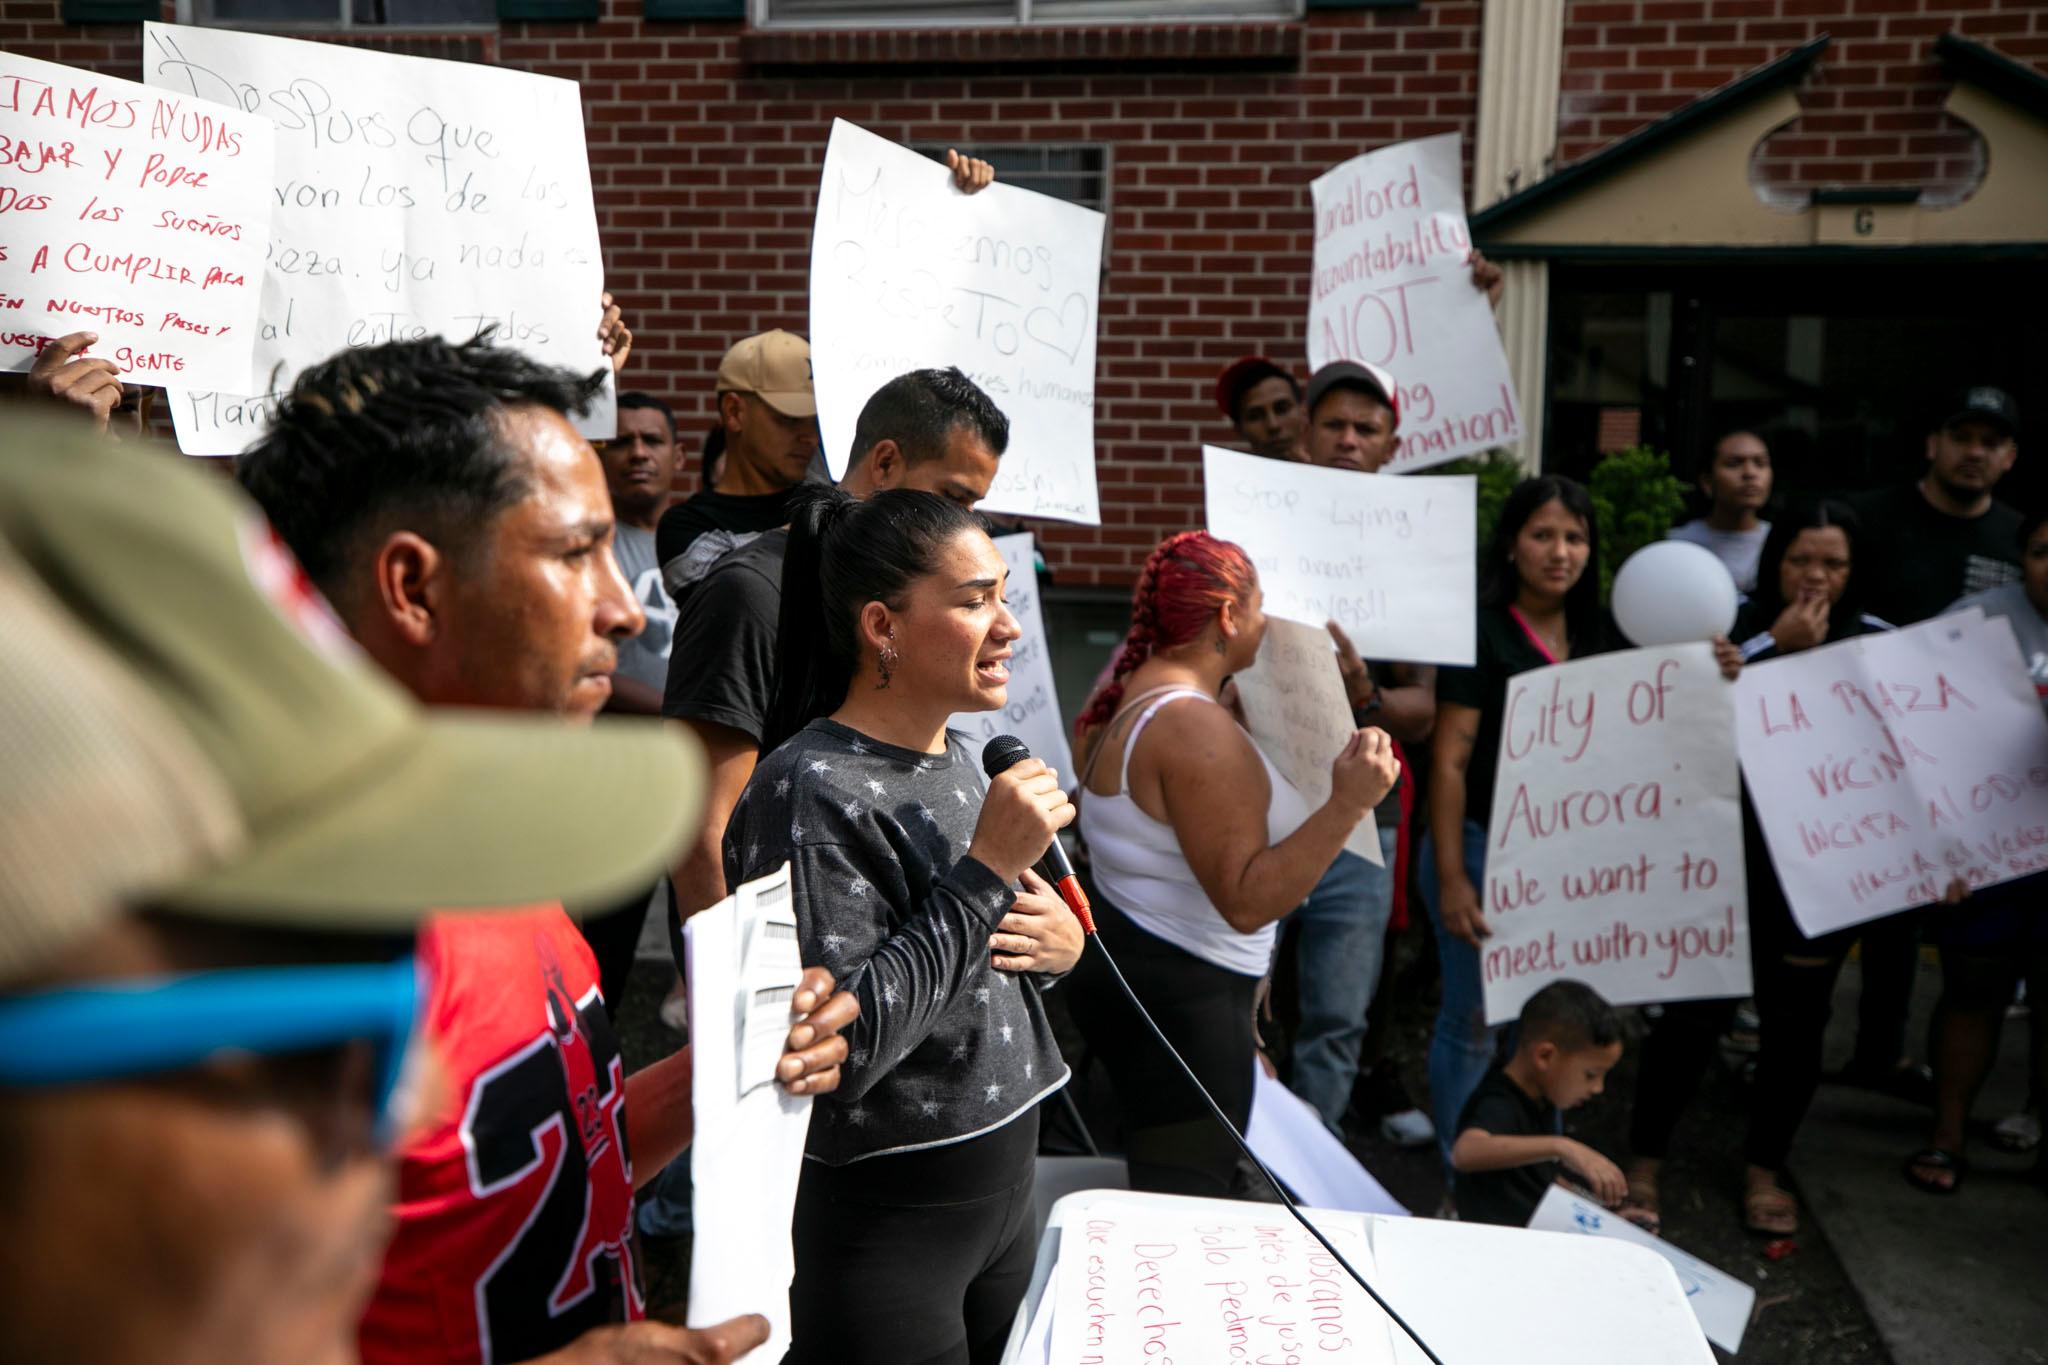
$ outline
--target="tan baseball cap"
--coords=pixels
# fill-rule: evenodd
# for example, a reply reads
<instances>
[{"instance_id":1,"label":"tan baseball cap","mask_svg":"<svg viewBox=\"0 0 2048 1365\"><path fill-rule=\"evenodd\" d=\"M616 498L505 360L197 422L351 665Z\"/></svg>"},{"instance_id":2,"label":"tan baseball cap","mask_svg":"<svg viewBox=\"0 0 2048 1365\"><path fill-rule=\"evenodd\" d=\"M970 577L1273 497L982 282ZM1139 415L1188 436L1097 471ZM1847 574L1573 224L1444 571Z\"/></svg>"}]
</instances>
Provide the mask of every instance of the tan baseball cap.
<instances>
[{"instance_id":1,"label":"tan baseball cap","mask_svg":"<svg viewBox=\"0 0 2048 1365\"><path fill-rule=\"evenodd\" d=\"M232 856L246 842L247 830L225 780L166 711L62 610L12 553L0 548L0 696L0 860L0 986L30 972L134 903Z\"/></svg>"},{"instance_id":2,"label":"tan baseball cap","mask_svg":"<svg viewBox=\"0 0 2048 1365\"><path fill-rule=\"evenodd\" d=\"M817 409L813 385L809 342L800 336L778 329L745 338L731 346L718 367L716 388L719 393L733 392L754 394L784 416L796 418L815 418Z\"/></svg>"},{"instance_id":3,"label":"tan baseball cap","mask_svg":"<svg viewBox=\"0 0 2048 1365\"><path fill-rule=\"evenodd\" d=\"M697 823L704 793L704 760L693 740L658 722L605 722L579 730L554 717L425 710L359 651L260 513L233 485L166 451L98 438L74 423L11 420L0 468L0 546L158 709L144 729L170 728L172 754L195 750L223 785L244 837L238 850L146 890L151 903L212 917L342 929L406 928L426 909L507 906L557 900L599 902L651 884ZM98 842L129 839L110 813L50 849L55 863L89 864ZM36 799L9 767L0 770L8 802ZM8 901L7 916L57 915ZM167 782L160 800L188 799Z\"/></svg>"}]
</instances>

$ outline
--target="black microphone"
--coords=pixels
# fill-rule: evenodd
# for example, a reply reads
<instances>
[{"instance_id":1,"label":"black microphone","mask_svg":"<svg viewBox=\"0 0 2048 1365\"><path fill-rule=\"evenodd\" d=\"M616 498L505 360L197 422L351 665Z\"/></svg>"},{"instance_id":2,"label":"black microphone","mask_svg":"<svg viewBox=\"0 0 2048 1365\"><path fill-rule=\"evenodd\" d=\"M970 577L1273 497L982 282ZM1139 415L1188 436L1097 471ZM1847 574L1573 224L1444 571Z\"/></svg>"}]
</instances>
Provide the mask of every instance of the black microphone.
<instances>
[{"instance_id":1,"label":"black microphone","mask_svg":"<svg viewBox=\"0 0 2048 1365\"><path fill-rule=\"evenodd\" d=\"M1062 900L1074 914L1087 934L1093 935L1096 929L1090 905L1056 832L1047 850L1033 869L1056 889ZM991 737L984 749L982 759L986 775L992 779L1031 755L1028 746L1019 738L1008 734Z\"/></svg>"}]
</instances>

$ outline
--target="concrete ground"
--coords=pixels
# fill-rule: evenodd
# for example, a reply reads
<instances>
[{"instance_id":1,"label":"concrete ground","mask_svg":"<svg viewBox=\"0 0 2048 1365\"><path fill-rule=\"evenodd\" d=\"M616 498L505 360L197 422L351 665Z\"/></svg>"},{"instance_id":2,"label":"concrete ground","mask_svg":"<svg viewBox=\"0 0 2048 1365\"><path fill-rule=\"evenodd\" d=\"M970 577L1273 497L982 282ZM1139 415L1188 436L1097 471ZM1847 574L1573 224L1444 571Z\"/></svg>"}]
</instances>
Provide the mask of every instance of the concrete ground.
<instances>
[{"instance_id":1,"label":"concrete ground","mask_svg":"<svg viewBox=\"0 0 2048 1365\"><path fill-rule=\"evenodd\" d=\"M2031 1176L2033 1158L2001 1154L1974 1130L1964 1184L1954 1197L1931 1196L1911 1187L1899 1174L1903 1158L1925 1142L1928 1110L1877 1093L1824 1084L1797 1141L1791 1166L1811 1219L1820 1226L1897 1365L1997 1365L2048 1362L2048 1190ZM2026 1021L2015 1016L2006 1022L1997 1065L1976 1107L1977 1130L2020 1108L2026 1096ZM1852 961L1838 989L1827 1054L1831 1068L1847 1057L1852 1041L1858 977ZM1939 992L1939 971L1928 961L1916 986L1913 1040L1925 1039L1925 1022Z\"/></svg>"}]
</instances>

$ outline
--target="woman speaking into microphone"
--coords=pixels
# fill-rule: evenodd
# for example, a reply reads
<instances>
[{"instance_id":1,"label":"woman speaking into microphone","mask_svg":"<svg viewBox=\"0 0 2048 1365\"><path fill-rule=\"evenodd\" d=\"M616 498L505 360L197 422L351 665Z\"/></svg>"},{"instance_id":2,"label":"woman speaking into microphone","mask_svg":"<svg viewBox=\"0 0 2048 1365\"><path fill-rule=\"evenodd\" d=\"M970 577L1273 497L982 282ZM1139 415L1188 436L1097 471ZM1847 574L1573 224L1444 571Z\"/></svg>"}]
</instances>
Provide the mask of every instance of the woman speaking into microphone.
<instances>
[{"instance_id":1,"label":"woman speaking into microphone","mask_svg":"<svg viewBox=\"0 0 2048 1365\"><path fill-rule=\"evenodd\" d=\"M1399 776L1389 737L1379 729L1357 730L1332 765L1331 795L1314 811L1261 753L1217 698L1227 678L1256 660L1266 625L1257 573L1242 548L1195 530L1162 541L1147 560L1135 591L1132 621L1110 678L1077 722L1085 834L1098 895L1094 908L1100 933L1142 1004L1240 1131L1249 1119L1253 1087L1255 990L1270 964L1278 922L1301 903ZM1231 1197L1238 1152L1186 1079L1162 1054L1094 955L1072 983L1073 1017L1112 1075L1124 1123L1132 1188L1181 1194Z\"/></svg>"},{"instance_id":2,"label":"woman speaking into microphone","mask_svg":"<svg viewBox=\"0 0 2048 1365\"><path fill-rule=\"evenodd\" d=\"M804 962L828 966L860 1005L838 1091L817 1098L796 1205L792 1362L954 1365L997 1360L1030 1276L1037 1103L1068 1078L1037 993L1038 978L1070 970L1083 943L1076 919L1030 868L1075 812L1050 768L1026 758L989 781L948 717L1003 706L1017 624L1004 604L1006 564L974 514L935 494L889 490L862 501L824 489L796 508L785 559L779 633L780 667L761 760L728 824L724 858L729 886L789 864Z\"/></svg>"}]
</instances>

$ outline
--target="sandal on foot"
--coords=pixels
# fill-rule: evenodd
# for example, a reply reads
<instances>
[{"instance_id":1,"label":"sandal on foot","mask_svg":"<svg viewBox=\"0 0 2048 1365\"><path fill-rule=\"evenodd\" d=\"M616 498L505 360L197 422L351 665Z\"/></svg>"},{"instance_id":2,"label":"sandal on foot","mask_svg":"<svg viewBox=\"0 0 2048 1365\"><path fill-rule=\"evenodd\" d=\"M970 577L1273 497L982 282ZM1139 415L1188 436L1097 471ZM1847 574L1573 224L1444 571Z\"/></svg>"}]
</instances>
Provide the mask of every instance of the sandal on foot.
<instances>
[{"instance_id":1,"label":"sandal on foot","mask_svg":"<svg viewBox=\"0 0 2048 1365\"><path fill-rule=\"evenodd\" d=\"M1901 1168L1904 1178L1917 1189L1930 1194L1947 1195L1956 1193L1962 1182L1965 1164L1960 1154L1936 1147L1928 1147L1908 1157ZM1947 1175L1945 1182L1940 1175Z\"/></svg>"},{"instance_id":2,"label":"sandal on foot","mask_svg":"<svg viewBox=\"0 0 2048 1365\"><path fill-rule=\"evenodd\" d=\"M1631 1164L1626 1173L1627 1191L1625 1198L1616 1211L1617 1215L1645 1231L1655 1235L1661 1232L1661 1216L1656 1169L1639 1162Z\"/></svg>"},{"instance_id":3,"label":"sandal on foot","mask_svg":"<svg viewBox=\"0 0 2048 1365\"><path fill-rule=\"evenodd\" d=\"M1798 1202L1792 1194L1778 1185L1751 1185L1746 1191L1743 1202L1744 1225L1748 1232L1775 1237L1789 1237L1798 1231Z\"/></svg>"}]
</instances>

